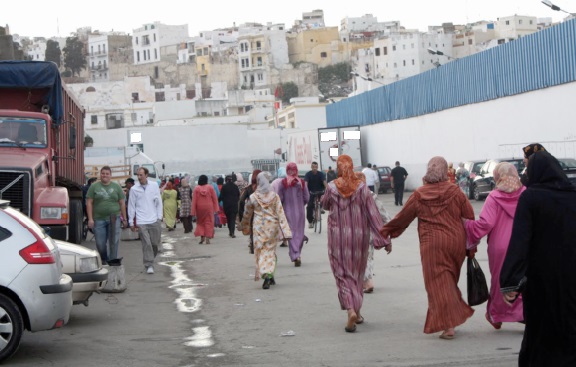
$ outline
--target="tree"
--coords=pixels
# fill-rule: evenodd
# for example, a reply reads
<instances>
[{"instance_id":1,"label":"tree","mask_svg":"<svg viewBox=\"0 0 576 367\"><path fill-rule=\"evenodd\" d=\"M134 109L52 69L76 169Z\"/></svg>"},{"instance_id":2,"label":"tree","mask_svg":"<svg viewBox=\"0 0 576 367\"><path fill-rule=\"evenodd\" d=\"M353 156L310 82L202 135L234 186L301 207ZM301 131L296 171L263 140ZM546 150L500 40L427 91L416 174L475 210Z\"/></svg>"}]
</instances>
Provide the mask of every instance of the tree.
<instances>
[{"instance_id":1,"label":"tree","mask_svg":"<svg viewBox=\"0 0 576 367\"><path fill-rule=\"evenodd\" d=\"M59 68L61 64L61 52L60 47L58 42L52 40L48 40L47 42L47 46L45 54L45 60L54 62Z\"/></svg>"},{"instance_id":2,"label":"tree","mask_svg":"<svg viewBox=\"0 0 576 367\"><path fill-rule=\"evenodd\" d=\"M66 45L63 50L64 54L64 66L72 72L72 76L79 74L82 69L86 69L86 63L87 65L86 56L84 50L84 43L80 41L78 37L68 37L66 40Z\"/></svg>"},{"instance_id":3,"label":"tree","mask_svg":"<svg viewBox=\"0 0 576 367\"><path fill-rule=\"evenodd\" d=\"M291 82L286 82L288 83L282 83L281 86L281 90L284 92L279 96L284 104L288 104L291 98L298 97L298 87L295 83Z\"/></svg>"},{"instance_id":4,"label":"tree","mask_svg":"<svg viewBox=\"0 0 576 367\"><path fill-rule=\"evenodd\" d=\"M349 83L351 77L351 68L350 64L346 62L343 62L327 66L318 70L319 90L326 98L333 97L344 97L350 92Z\"/></svg>"}]
</instances>

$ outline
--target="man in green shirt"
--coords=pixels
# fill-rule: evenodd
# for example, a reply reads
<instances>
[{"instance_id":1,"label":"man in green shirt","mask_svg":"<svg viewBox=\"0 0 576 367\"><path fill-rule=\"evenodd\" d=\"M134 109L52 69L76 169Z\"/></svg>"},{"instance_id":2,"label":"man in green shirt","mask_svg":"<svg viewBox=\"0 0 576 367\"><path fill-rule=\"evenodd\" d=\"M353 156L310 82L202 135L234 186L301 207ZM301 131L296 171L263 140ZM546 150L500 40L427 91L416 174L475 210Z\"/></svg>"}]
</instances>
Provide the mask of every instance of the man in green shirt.
<instances>
[{"instance_id":1,"label":"man in green shirt","mask_svg":"<svg viewBox=\"0 0 576 367\"><path fill-rule=\"evenodd\" d=\"M88 227L93 229L96 242L96 246L101 258L103 264L118 258L118 245L121 228L126 227L127 223L125 196L122 187L115 182L112 182L111 167L105 166L100 169L100 180L92 184L88 190L86 203L88 222Z\"/></svg>"}]
</instances>

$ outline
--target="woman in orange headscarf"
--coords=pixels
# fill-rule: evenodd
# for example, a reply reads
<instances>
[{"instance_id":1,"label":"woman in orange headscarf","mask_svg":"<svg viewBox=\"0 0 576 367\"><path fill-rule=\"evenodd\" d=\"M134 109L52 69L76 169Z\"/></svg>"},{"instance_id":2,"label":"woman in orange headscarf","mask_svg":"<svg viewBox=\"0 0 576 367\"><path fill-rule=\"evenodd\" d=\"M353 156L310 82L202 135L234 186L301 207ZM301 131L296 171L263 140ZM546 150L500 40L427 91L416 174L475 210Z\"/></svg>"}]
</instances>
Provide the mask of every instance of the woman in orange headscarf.
<instances>
[{"instance_id":1,"label":"woman in orange headscarf","mask_svg":"<svg viewBox=\"0 0 576 367\"><path fill-rule=\"evenodd\" d=\"M421 257L425 286L428 297L428 311L423 333L434 333L442 331L441 339L453 339L455 335L455 327L461 325L475 312L462 298L458 285L461 267L466 257L466 234L461 218L474 219L474 211L466 196L459 187L449 182L448 164L443 157L433 157L428 164L426 174L423 178L424 185L418 188L410 197L401 211L381 229L382 235L395 238L401 235L414 219L418 218L418 229Z\"/></svg>"},{"instance_id":2,"label":"woman in orange headscarf","mask_svg":"<svg viewBox=\"0 0 576 367\"><path fill-rule=\"evenodd\" d=\"M336 281L341 308L348 311L348 321L345 328L346 332L354 332L357 324L363 323L364 319L360 313L363 300L363 284L369 249L370 233L373 237L375 248L379 249L385 246L387 253L391 251L391 242L378 232L384 224L371 194L364 182L354 174L352 159L346 155L342 155L337 159L338 178L330 182L321 200L321 204L324 209L329 210L328 223L328 250L330 265Z\"/></svg>"}]
</instances>

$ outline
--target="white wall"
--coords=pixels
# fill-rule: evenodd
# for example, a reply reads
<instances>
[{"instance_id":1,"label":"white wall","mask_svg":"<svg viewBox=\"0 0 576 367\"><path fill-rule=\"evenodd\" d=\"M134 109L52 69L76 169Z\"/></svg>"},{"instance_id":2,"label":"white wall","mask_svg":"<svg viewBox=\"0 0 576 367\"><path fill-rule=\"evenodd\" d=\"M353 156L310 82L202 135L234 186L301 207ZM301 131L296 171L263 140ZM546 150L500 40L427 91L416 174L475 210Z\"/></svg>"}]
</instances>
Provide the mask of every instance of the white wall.
<instances>
[{"instance_id":1,"label":"white wall","mask_svg":"<svg viewBox=\"0 0 576 367\"><path fill-rule=\"evenodd\" d=\"M576 82L570 83L491 101L464 106L413 118L388 122L362 127L362 145L364 161L392 167L397 159L409 174L406 184L407 189L412 190L421 185L421 179L425 172L427 162L431 157L439 155L456 164L461 161L481 159L502 158L503 151L509 156L523 157L520 147L535 142L541 142L546 147L545 142L566 142L571 144L576 138L576 126L574 119L573 97L576 93ZM561 157L573 150L563 144L550 144L550 152ZM518 148L514 153L506 147L514 146Z\"/></svg>"}]
</instances>

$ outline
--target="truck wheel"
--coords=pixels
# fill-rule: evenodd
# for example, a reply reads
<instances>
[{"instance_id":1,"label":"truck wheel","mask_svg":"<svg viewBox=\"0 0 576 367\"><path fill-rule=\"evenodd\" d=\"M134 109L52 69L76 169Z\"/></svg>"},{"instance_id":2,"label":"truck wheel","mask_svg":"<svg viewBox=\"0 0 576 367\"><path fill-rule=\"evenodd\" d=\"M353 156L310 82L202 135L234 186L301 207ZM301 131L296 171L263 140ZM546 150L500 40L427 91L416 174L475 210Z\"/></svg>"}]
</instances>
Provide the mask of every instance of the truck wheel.
<instances>
[{"instance_id":1,"label":"truck wheel","mask_svg":"<svg viewBox=\"0 0 576 367\"><path fill-rule=\"evenodd\" d=\"M70 207L69 238L69 242L77 244L81 244L82 240L84 219L83 216L82 204L80 200L76 199L70 199Z\"/></svg>"},{"instance_id":2,"label":"truck wheel","mask_svg":"<svg viewBox=\"0 0 576 367\"><path fill-rule=\"evenodd\" d=\"M24 329L22 316L19 309L15 303L9 298L6 295L0 294L0 362L12 356L18 349L23 332Z\"/></svg>"}]
</instances>

